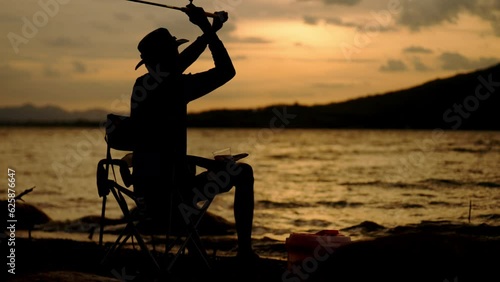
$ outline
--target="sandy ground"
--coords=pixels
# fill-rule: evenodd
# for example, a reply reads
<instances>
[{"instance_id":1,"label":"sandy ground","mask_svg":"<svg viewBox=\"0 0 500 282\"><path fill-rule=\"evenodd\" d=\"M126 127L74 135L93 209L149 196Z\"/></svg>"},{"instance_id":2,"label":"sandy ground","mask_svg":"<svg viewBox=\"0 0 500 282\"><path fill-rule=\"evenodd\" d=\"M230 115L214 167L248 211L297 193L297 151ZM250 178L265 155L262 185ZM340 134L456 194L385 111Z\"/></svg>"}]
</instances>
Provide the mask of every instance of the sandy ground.
<instances>
[{"instance_id":1,"label":"sandy ground","mask_svg":"<svg viewBox=\"0 0 500 282\"><path fill-rule=\"evenodd\" d=\"M372 232L375 236L371 239L354 241L331 252L326 248L309 251L309 256L302 262L288 269L286 243L263 239L255 241L256 252L260 255L260 259L250 262L243 262L234 257L235 239L230 237L220 238L204 238L204 243L209 254L211 269L207 268L196 256L181 256L170 273L155 271L147 257L137 249L124 248L106 263L100 263L106 250L92 240L81 240L54 238L39 238L35 232L32 239L24 238L16 238L16 275L8 274L6 281L68 281L72 282L89 281L248 281L274 281L279 282L322 281L398 281L433 282L500 281L500 272L497 268L500 264L500 227L482 225L472 226L468 225L423 224L416 226L401 227L382 234L376 232L376 228L365 225L349 231L354 232ZM172 256L162 256L159 251L156 257L164 270ZM9 251L3 243L3 255Z\"/></svg>"}]
</instances>

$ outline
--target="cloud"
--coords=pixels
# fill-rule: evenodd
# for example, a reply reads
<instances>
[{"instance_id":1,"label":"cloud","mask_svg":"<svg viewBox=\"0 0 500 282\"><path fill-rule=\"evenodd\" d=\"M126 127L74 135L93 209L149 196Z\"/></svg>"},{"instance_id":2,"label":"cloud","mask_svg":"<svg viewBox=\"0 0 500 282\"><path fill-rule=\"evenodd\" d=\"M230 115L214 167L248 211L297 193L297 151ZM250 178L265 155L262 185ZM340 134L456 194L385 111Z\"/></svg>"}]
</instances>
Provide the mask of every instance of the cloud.
<instances>
[{"instance_id":1,"label":"cloud","mask_svg":"<svg viewBox=\"0 0 500 282\"><path fill-rule=\"evenodd\" d=\"M235 55L237 56L232 56L231 58L233 61L246 60L248 59L248 56L242 55Z\"/></svg>"},{"instance_id":2,"label":"cloud","mask_svg":"<svg viewBox=\"0 0 500 282\"><path fill-rule=\"evenodd\" d=\"M376 22L374 20L370 21L360 22L355 22L345 21L339 17L329 17L325 19L325 23L328 24L342 27L355 28L357 31L362 32L384 32L393 31L397 30L393 27L389 26L383 26L379 24L374 25L372 24ZM373 27L376 27L376 29L372 31Z\"/></svg>"},{"instance_id":3,"label":"cloud","mask_svg":"<svg viewBox=\"0 0 500 282\"><path fill-rule=\"evenodd\" d=\"M500 19L496 19L496 20L491 22L492 27L494 32L496 36L500 37Z\"/></svg>"},{"instance_id":4,"label":"cloud","mask_svg":"<svg viewBox=\"0 0 500 282\"><path fill-rule=\"evenodd\" d=\"M496 0L421 0L409 2L405 5L399 18L398 23L409 28L414 31L418 31L422 28L438 25L445 23L455 23L461 13L467 13L476 16L491 23L493 29L496 36L500 36L500 1Z\"/></svg>"},{"instance_id":5,"label":"cloud","mask_svg":"<svg viewBox=\"0 0 500 282\"><path fill-rule=\"evenodd\" d=\"M60 37L51 38L45 41L48 46L53 47L65 47L63 48L70 47L77 47L89 45L89 40L84 38L80 38L78 39L67 36L58 36Z\"/></svg>"},{"instance_id":6,"label":"cloud","mask_svg":"<svg viewBox=\"0 0 500 282\"><path fill-rule=\"evenodd\" d=\"M387 72L395 72L406 71L407 69L407 68L406 64L402 61L401 60L389 59L386 64L381 66L379 69L380 71Z\"/></svg>"},{"instance_id":7,"label":"cloud","mask_svg":"<svg viewBox=\"0 0 500 282\"><path fill-rule=\"evenodd\" d=\"M339 82L325 83L321 82L319 83L314 83L310 84L310 87L314 88L325 89L339 89L352 87L357 85L353 83L345 83Z\"/></svg>"},{"instance_id":8,"label":"cloud","mask_svg":"<svg viewBox=\"0 0 500 282\"><path fill-rule=\"evenodd\" d=\"M319 18L311 16L307 16L307 15L303 17L305 23L309 25L316 25L318 23L319 19Z\"/></svg>"},{"instance_id":9,"label":"cloud","mask_svg":"<svg viewBox=\"0 0 500 282\"><path fill-rule=\"evenodd\" d=\"M329 5L333 5L337 4L338 5L342 5L353 6L361 2L363 0L322 0L323 3Z\"/></svg>"},{"instance_id":10,"label":"cloud","mask_svg":"<svg viewBox=\"0 0 500 282\"><path fill-rule=\"evenodd\" d=\"M248 43L255 44L264 44L271 43L272 41L259 37L233 37L229 40L232 42Z\"/></svg>"},{"instance_id":11,"label":"cloud","mask_svg":"<svg viewBox=\"0 0 500 282\"><path fill-rule=\"evenodd\" d=\"M345 27L354 27L359 29L361 25L359 23L349 22L344 21L339 17L330 17L325 20L327 24L328 24Z\"/></svg>"},{"instance_id":12,"label":"cloud","mask_svg":"<svg viewBox=\"0 0 500 282\"><path fill-rule=\"evenodd\" d=\"M6 84L13 83L14 80L24 81L24 82L28 80L31 76L31 73L27 71L19 69L13 67L8 64L4 64L0 65L0 81L2 84Z\"/></svg>"},{"instance_id":13,"label":"cloud","mask_svg":"<svg viewBox=\"0 0 500 282\"><path fill-rule=\"evenodd\" d=\"M364 64L367 63L372 63L378 61L375 59L368 59L364 58L366 59L353 59L348 61L349 64L354 63ZM344 63L346 62L345 58L340 59L338 58L329 58L327 59L321 59L321 61L327 62Z\"/></svg>"},{"instance_id":14,"label":"cloud","mask_svg":"<svg viewBox=\"0 0 500 282\"><path fill-rule=\"evenodd\" d=\"M61 76L61 73L57 70L52 67L53 66L47 65L44 68L43 72L44 76L52 78L57 78Z\"/></svg>"},{"instance_id":15,"label":"cloud","mask_svg":"<svg viewBox=\"0 0 500 282\"><path fill-rule=\"evenodd\" d=\"M12 13L5 12L5 10L4 9L1 13L0 11L0 23L7 23L15 21L15 22L19 21L19 18L14 15L10 14Z\"/></svg>"},{"instance_id":16,"label":"cloud","mask_svg":"<svg viewBox=\"0 0 500 282\"><path fill-rule=\"evenodd\" d=\"M403 50L404 53L415 53L426 54L430 54L434 52L430 49L424 47L416 46L411 46L404 49Z\"/></svg>"},{"instance_id":17,"label":"cloud","mask_svg":"<svg viewBox=\"0 0 500 282\"><path fill-rule=\"evenodd\" d=\"M431 70L428 66L421 62L420 58L416 57L415 57L412 62L415 70L420 71L418 72L423 72Z\"/></svg>"},{"instance_id":18,"label":"cloud","mask_svg":"<svg viewBox=\"0 0 500 282\"><path fill-rule=\"evenodd\" d=\"M409 2L402 11L401 16L399 19L399 23L409 27L411 29L417 31L422 27L437 25L446 22L456 22L459 13L467 9L468 2L469 3L475 2L475 0L421 0Z\"/></svg>"},{"instance_id":19,"label":"cloud","mask_svg":"<svg viewBox=\"0 0 500 282\"><path fill-rule=\"evenodd\" d=\"M114 18L120 21L124 21L127 22L132 20L133 18L130 14L126 13L116 13L112 16L114 16Z\"/></svg>"},{"instance_id":20,"label":"cloud","mask_svg":"<svg viewBox=\"0 0 500 282\"><path fill-rule=\"evenodd\" d=\"M74 61L73 64L73 68L74 72L79 73L85 73L87 72L87 68L85 64L79 61Z\"/></svg>"},{"instance_id":21,"label":"cloud","mask_svg":"<svg viewBox=\"0 0 500 282\"><path fill-rule=\"evenodd\" d=\"M477 69L489 66L498 63L500 59L491 57L488 58L482 57L476 60L468 58L461 54L454 52L446 52L441 54L438 58L442 64L442 69L447 70L464 70Z\"/></svg>"}]
</instances>

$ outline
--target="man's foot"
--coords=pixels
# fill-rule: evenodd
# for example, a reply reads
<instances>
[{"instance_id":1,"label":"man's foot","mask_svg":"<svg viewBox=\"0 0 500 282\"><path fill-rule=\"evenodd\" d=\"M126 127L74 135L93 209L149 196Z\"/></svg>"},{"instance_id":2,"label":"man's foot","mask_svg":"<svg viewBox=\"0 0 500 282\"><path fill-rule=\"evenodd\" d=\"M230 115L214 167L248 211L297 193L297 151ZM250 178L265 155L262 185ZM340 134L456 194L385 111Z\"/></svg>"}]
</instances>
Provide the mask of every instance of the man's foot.
<instances>
[{"instance_id":1,"label":"man's foot","mask_svg":"<svg viewBox=\"0 0 500 282\"><path fill-rule=\"evenodd\" d=\"M255 263L259 261L261 257L252 250L248 250L246 251L238 251L237 255L236 257L239 262L247 264L250 263Z\"/></svg>"}]
</instances>

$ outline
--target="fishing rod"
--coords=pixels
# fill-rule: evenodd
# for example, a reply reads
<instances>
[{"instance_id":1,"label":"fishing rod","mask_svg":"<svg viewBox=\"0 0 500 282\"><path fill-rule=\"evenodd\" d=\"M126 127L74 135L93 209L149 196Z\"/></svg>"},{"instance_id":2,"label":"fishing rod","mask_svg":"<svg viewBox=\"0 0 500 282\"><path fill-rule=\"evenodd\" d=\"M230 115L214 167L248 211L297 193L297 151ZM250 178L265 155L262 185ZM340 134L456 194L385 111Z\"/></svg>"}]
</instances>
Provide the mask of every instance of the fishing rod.
<instances>
[{"instance_id":1,"label":"fishing rod","mask_svg":"<svg viewBox=\"0 0 500 282\"><path fill-rule=\"evenodd\" d=\"M126 0L129 1L134 2L151 5L165 8L179 10L184 12L188 10L188 8L183 7L179 7L173 6L157 3L147 1L139 0ZM205 12L206 16L214 18L215 17L221 17L215 13L213 13Z\"/></svg>"}]
</instances>

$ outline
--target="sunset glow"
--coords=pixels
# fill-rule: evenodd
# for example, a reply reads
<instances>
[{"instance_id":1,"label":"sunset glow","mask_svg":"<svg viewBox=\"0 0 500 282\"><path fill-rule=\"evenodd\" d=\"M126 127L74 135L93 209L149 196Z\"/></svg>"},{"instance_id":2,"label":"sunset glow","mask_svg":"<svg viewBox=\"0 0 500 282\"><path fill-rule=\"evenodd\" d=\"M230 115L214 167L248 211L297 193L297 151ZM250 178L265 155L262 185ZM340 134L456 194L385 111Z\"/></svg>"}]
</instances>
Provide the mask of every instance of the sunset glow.
<instances>
[{"instance_id":1,"label":"sunset glow","mask_svg":"<svg viewBox=\"0 0 500 282\"><path fill-rule=\"evenodd\" d=\"M254 108L278 103L323 104L410 87L431 80L490 66L499 62L500 30L498 25L499 1L475 1L477 8L459 2L378 0L374 1L273 1L219 1L207 3L194 3L208 11L227 10L231 18L218 33L233 59L238 74L233 80L209 95L190 104L190 112L219 108ZM192 25L182 12L118 0L106 1L57 0L23 1L9 1L1 14L3 19L0 28L4 36L0 48L5 55L0 72L0 79L5 87L2 93L2 106L11 106L29 103L36 105L55 105L70 110L100 108L115 111L116 100L125 101L133 81L146 69L133 70L140 57L136 48L139 40L150 31L161 26L169 28L174 35L192 41L201 34L198 28ZM197 62L187 70L192 73L205 70L214 66L207 50ZM188 3L168 3L180 7Z\"/></svg>"}]
</instances>

